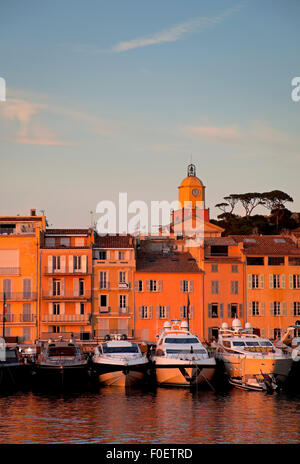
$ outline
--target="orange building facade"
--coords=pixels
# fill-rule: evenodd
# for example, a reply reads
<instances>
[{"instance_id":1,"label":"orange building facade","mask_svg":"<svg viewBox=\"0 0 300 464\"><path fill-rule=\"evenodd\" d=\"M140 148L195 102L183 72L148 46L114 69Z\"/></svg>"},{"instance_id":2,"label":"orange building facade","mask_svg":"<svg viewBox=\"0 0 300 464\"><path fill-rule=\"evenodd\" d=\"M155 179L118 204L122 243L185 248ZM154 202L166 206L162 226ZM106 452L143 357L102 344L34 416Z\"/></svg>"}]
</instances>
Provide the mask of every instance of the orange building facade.
<instances>
[{"instance_id":1,"label":"orange building facade","mask_svg":"<svg viewBox=\"0 0 300 464\"><path fill-rule=\"evenodd\" d=\"M39 271L40 265L39 251L40 243L40 232L46 229L46 220L45 216L36 216L36 210L32 209L29 216L0 217L0 301L1 305L0 314L0 323L1 325L0 336L4 335L7 340L15 341L23 343L30 343L38 337L39 317L39 287L40 275ZM6 306L4 306L4 300L6 300Z\"/></svg>"},{"instance_id":2,"label":"orange building facade","mask_svg":"<svg viewBox=\"0 0 300 464\"><path fill-rule=\"evenodd\" d=\"M39 338L44 339L65 334L69 335L73 334L77 339L86 340L92 338L92 317L93 313L92 300L92 251L93 235L91 229L48 229L42 234L40 251L41 257L41 288L40 331Z\"/></svg>"}]
</instances>

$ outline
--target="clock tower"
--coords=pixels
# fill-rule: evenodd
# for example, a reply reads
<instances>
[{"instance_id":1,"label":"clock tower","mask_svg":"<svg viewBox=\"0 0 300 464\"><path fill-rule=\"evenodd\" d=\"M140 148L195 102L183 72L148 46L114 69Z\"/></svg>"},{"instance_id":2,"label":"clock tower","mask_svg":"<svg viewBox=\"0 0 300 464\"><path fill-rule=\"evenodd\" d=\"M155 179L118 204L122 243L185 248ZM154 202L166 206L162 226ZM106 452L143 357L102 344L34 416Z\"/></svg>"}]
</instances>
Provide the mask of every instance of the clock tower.
<instances>
[{"instance_id":1,"label":"clock tower","mask_svg":"<svg viewBox=\"0 0 300 464\"><path fill-rule=\"evenodd\" d=\"M183 180L178 188L179 190L179 199L182 209L185 205L185 202L190 202L192 208L196 208L196 206L200 206L203 209L205 209L205 187L201 181L196 175L196 168L194 164L189 164L187 170L187 177ZM202 202L200 205L196 203L198 202Z\"/></svg>"}]
</instances>

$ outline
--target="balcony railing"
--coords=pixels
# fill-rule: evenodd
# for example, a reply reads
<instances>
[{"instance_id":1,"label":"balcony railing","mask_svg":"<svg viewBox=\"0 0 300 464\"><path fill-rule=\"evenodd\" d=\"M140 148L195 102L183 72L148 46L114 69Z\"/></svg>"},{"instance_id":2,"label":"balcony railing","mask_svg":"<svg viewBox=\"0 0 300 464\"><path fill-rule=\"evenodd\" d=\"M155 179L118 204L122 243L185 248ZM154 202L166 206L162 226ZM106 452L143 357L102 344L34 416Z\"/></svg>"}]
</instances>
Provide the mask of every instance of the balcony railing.
<instances>
[{"instance_id":1,"label":"balcony railing","mask_svg":"<svg viewBox=\"0 0 300 464\"><path fill-rule=\"evenodd\" d=\"M126 328L124 329L120 328L122 329L106 329L108 330L102 329L96 330L95 334L95 338L98 339L105 339L103 338L107 335L110 335L112 339L116 335L121 335L125 334L127 337L131 337L133 336L133 332L132 329Z\"/></svg>"},{"instance_id":2,"label":"balcony railing","mask_svg":"<svg viewBox=\"0 0 300 464\"><path fill-rule=\"evenodd\" d=\"M65 268L55 269L52 268L47 266L47 267L44 268L44 275L54 275L52 274L59 275L69 274L72 275L87 275L89 270L75 269L70 270L66 265Z\"/></svg>"},{"instance_id":3,"label":"balcony railing","mask_svg":"<svg viewBox=\"0 0 300 464\"><path fill-rule=\"evenodd\" d=\"M102 290L107 290L111 289L111 285L110 282L102 282L100 281L99 285L99 289Z\"/></svg>"},{"instance_id":4,"label":"balcony railing","mask_svg":"<svg viewBox=\"0 0 300 464\"><path fill-rule=\"evenodd\" d=\"M35 318L36 317L32 314L20 314L19 317L20 322L34 322Z\"/></svg>"},{"instance_id":5,"label":"balcony railing","mask_svg":"<svg viewBox=\"0 0 300 464\"><path fill-rule=\"evenodd\" d=\"M89 322L90 320L90 314L60 314L56 315L52 314L44 314L46 315L42 315L42 322L51 323L60 323L64 322L71 323L76 323Z\"/></svg>"},{"instance_id":6,"label":"balcony railing","mask_svg":"<svg viewBox=\"0 0 300 464\"><path fill-rule=\"evenodd\" d=\"M127 306L125 307L119 307L119 314L128 314L129 312L129 307Z\"/></svg>"},{"instance_id":7,"label":"balcony railing","mask_svg":"<svg viewBox=\"0 0 300 464\"><path fill-rule=\"evenodd\" d=\"M127 283L123 282L119 282L118 284L118 288L121 289L125 289L129 290L130 288L130 283L126 282Z\"/></svg>"},{"instance_id":8,"label":"balcony railing","mask_svg":"<svg viewBox=\"0 0 300 464\"><path fill-rule=\"evenodd\" d=\"M42 293L42 297L46 299L90 299L91 297L91 292L90 290L86 290L83 294L78 294L80 293L72 290L65 290L64 292L60 291L60 294L52 294L54 293L48 290L43 290Z\"/></svg>"},{"instance_id":9,"label":"balcony railing","mask_svg":"<svg viewBox=\"0 0 300 464\"><path fill-rule=\"evenodd\" d=\"M32 301L37 299L37 293L35 292L1 292L0 295L0 301L3 301L4 299L4 295L5 293L6 300L9 301Z\"/></svg>"},{"instance_id":10,"label":"balcony railing","mask_svg":"<svg viewBox=\"0 0 300 464\"><path fill-rule=\"evenodd\" d=\"M0 275L20 275L20 267L0 267Z\"/></svg>"},{"instance_id":11,"label":"balcony railing","mask_svg":"<svg viewBox=\"0 0 300 464\"><path fill-rule=\"evenodd\" d=\"M111 307L110 306L106 306L104 307L105 306L100 306L99 309L99 313L109 313L111 311Z\"/></svg>"},{"instance_id":12,"label":"balcony railing","mask_svg":"<svg viewBox=\"0 0 300 464\"><path fill-rule=\"evenodd\" d=\"M5 322L9 323L28 322L34 322L35 320L35 315L31 314L15 314L7 313L4 315L5 319ZM3 314L1 312L0 317L0 324L3 323Z\"/></svg>"}]
</instances>

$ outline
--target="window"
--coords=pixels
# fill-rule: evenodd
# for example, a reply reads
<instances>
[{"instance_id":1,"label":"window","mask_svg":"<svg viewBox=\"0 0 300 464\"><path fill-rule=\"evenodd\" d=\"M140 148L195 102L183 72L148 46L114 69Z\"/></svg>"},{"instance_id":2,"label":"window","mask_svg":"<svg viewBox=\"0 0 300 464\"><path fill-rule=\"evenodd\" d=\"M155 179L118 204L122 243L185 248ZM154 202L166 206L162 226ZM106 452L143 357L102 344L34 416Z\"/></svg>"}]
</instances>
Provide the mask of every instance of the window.
<instances>
[{"instance_id":1,"label":"window","mask_svg":"<svg viewBox=\"0 0 300 464\"><path fill-rule=\"evenodd\" d=\"M26 341L30 341L31 339L31 328L29 327L24 327L23 330L23 340Z\"/></svg>"},{"instance_id":2,"label":"window","mask_svg":"<svg viewBox=\"0 0 300 464\"><path fill-rule=\"evenodd\" d=\"M45 240L45 246L48 247L55 247L55 238L53 237L47 237Z\"/></svg>"},{"instance_id":3,"label":"window","mask_svg":"<svg viewBox=\"0 0 300 464\"><path fill-rule=\"evenodd\" d=\"M100 295L100 307L107 307L107 295Z\"/></svg>"},{"instance_id":4,"label":"window","mask_svg":"<svg viewBox=\"0 0 300 464\"><path fill-rule=\"evenodd\" d=\"M281 329L277 328L274 328L274 339L277 340L275 339L280 339L281 337Z\"/></svg>"},{"instance_id":5,"label":"window","mask_svg":"<svg viewBox=\"0 0 300 464\"><path fill-rule=\"evenodd\" d=\"M100 260L106 260L107 258L107 252L103 250L98 252L99 253L98 255Z\"/></svg>"},{"instance_id":6,"label":"window","mask_svg":"<svg viewBox=\"0 0 300 464\"><path fill-rule=\"evenodd\" d=\"M83 296L84 294L84 279L79 279L79 296Z\"/></svg>"},{"instance_id":7,"label":"window","mask_svg":"<svg viewBox=\"0 0 300 464\"><path fill-rule=\"evenodd\" d=\"M252 304L252 316L259 316L259 302L255 301L253 301Z\"/></svg>"},{"instance_id":8,"label":"window","mask_svg":"<svg viewBox=\"0 0 300 464\"><path fill-rule=\"evenodd\" d=\"M60 327L58 326L52 326L52 333L60 333Z\"/></svg>"},{"instance_id":9,"label":"window","mask_svg":"<svg viewBox=\"0 0 300 464\"><path fill-rule=\"evenodd\" d=\"M211 248L211 255L214 256L228 256L228 246L212 245Z\"/></svg>"},{"instance_id":10,"label":"window","mask_svg":"<svg viewBox=\"0 0 300 464\"><path fill-rule=\"evenodd\" d=\"M53 279L53 290L52 295L55 296L60 296L61 294L61 281L58 279Z\"/></svg>"},{"instance_id":11,"label":"window","mask_svg":"<svg viewBox=\"0 0 300 464\"><path fill-rule=\"evenodd\" d=\"M237 317L238 317L238 304L234 303L232 303L228 305L228 317L233 319Z\"/></svg>"},{"instance_id":12,"label":"window","mask_svg":"<svg viewBox=\"0 0 300 464\"><path fill-rule=\"evenodd\" d=\"M3 292L6 296L6 298L11 298L11 291L12 283L11 279L3 279Z\"/></svg>"},{"instance_id":13,"label":"window","mask_svg":"<svg viewBox=\"0 0 300 464\"><path fill-rule=\"evenodd\" d=\"M189 292L193 292L193 281L185 280L181 280L180 284L181 290L181 292L187 293Z\"/></svg>"},{"instance_id":14,"label":"window","mask_svg":"<svg viewBox=\"0 0 300 464\"><path fill-rule=\"evenodd\" d=\"M30 322L31 320L31 304L29 303L24 303L23 306L23 311L22 318L23 322Z\"/></svg>"},{"instance_id":15,"label":"window","mask_svg":"<svg viewBox=\"0 0 300 464\"><path fill-rule=\"evenodd\" d=\"M180 315L181 319L187 319L188 315L187 308L187 306L181 306L181 308Z\"/></svg>"},{"instance_id":16,"label":"window","mask_svg":"<svg viewBox=\"0 0 300 464\"><path fill-rule=\"evenodd\" d=\"M27 278L23 279L23 298L31 298L31 279Z\"/></svg>"},{"instance_id":17,"label":"window","mask_svg":"<svg viewBox=\"0 0 300 464\"><path fill-rule=\"evenodd\" d=\"M268 257L268 265L276 265L274 266L280 265L284 265L284 257Z\"/></svg>"},{"instance_id":18,"label":"window","mask_svg":"<svg viewBox=\"0 0 300 464\"><path fill-rule=\"evenodd\" d=\"M126 307L126 295L119 295L119 305L120 309L125 309Z\"/></svg>"},{"instance_id":19,"label":"window","mask_svg":"<svg viewBox=\"0 0 300 464\"><path fill-rule=\"evenodd\" d=\"M296 316L300 316L300 302L294 302L293 305L293 315Z\"/></svg>"},{"instance_id":20,"label":"window","mask_svg":"<svg viewBox=\"0 0 300 464\"><path fill-rule=\"evenodd\" d=\"M123 252L119 251L118 254L118 259L120 260L124 260L125 253L122 251Z\"/></svg>"},{"instance_id":21,"label":"window","mask_svg":"<svg viewBox=\"0 0 300 464\"><path fill-rule=\"evenodd\" d=\"M275 301L274 303L273 301L273 315L276 316L280 316L280 302Z\"/></svg>"},{"instance_id":22,"label":"window","mask_svg":"<svg viewBox=\"0 0 300 464\"><path fill-rule=\"evenodd\" d=\"M59 315L60 313L60 304L58 303L53 303L52 310L53 315Z\"/></svg>"},{"instance_id":23,"label":"window","mask_svg":"<svg viewBox=\"0 0 300 464\"><path fill-rule=\"evenodd\" d=\"M214 294L218 294L219 292L219 281L211 281L211 293Z\"/></svg>"},{"instance_id":24,"label":"window","mask_svg":"<svg viewBox=\"0 0 300 464\"><path fill-rule=\"evenodd\" d=\"M159 306L158 309L158 318L161 319L165 319L167 317L166 314L166 307L164 306Z\"/></svg>"},{"instance_id":25,"label":"window","mask_svg":"<svg viewBox=\"0 0 300 464\"><path fill-rule=\"evenodd\" d=\"M219 317L218 312L218 304L216 303L212 303L211 306L211 317L213 318L217 318Z\"/></svg>"},{"instance_id":26,"label":"window","mask_svg":"<svg viewBox=\"0 0 300 464\"><path fill-rule=\"evenodd\" d=\"M211 272L213 273L217 273L218 271L218 265L216 264L212 264L211 267Z\"/></svg>"},{"instance_id":27,"label":"window","mask_svg":"<svg viewBox=\"0 0 300 464\"><path fill-rule=\"evenodd\" d=\"M84 237L79 237L75 238L75 246L78 247L84 247L85 243L85 241Z\"/></svg>"},{"instance_id":28,"label":"window","mask_svg":"<svg viewBox=\"0 0 300 464\"><path fill-rule=\"evenodd\" d=\"M58 270L60 270L61 269L60 256L54 256L53 255L52 260L53 271Z\"/></svg>"},{"instance_id":29,"label":"window","mask_svg":"<svg viewBox=\"0 0 300 464\"><path fill-rule=\"evenodd\" d=\"M61 238L60 242L62 247L63 246L69 247L70 245L70 238L68 237L63 237L65 238Z\"/></svg>"},{"instance_id":30,"label":"window","mask_svg":"<svg viewBox=\"0 0 300 464\"><path fill-rule=\"evenodd\" d=\"M262 265L263 267L264 263L264 257L247 257L247 265Z\"/></svg>"},{"instance_id":31,"label":"window","mask_svg":"<svg viewBox=\"0 0 300 464\"><path fill-rule=\"evenodd\" d=\"M300 276L299 274L295 274L290 277L290 281L292 285L289 286L293 289L299 289L300 287Z\"/></svg>"},{"instance_id":32,"label":"window","mask_svg":"<svg viewBox=\"0 0 300 464\"><path fill-rule=\"evenodd\" d=\"M126 283L126 272L121 271L120 273L119 271L119 283Z\"/></svg>"},{"instance_id":33,"label":"window","mask_svg":"<svg viewBox=\"0 0 300 464\"><path fill-rule=\"evenodd\" d=\"M140 319L151 319L152 317L152 307L148 306L141 306L139 309L139 313Z\"/></svg>"},{"instance_id":34,"label":"window","mask_svg":"<svg viewBox=\"0 0 300 464\"><path fill-rule=\"evenodd\" d=\"M75 271L81 270L81 256L73 256L73 267Z\"/></svg>"},{"instance_id":35,"label":"window","mask_svg":"<svg viewBox=\"0 0 300 464\"><path fill-rule=\"evenodd\" d=\"M289 257L288 260L288 264L292 266L300 266L300 257Z\"/></svg>"},{"instance_id":36,"label":"window","mask_svg":"<svg viewBox=\"0 0 300 464\"><path fill-rule=\"evenodd\" d=\"M278 274L273 274L273 288L280 288L280 275Z\"/></svg>"},{"instance_id":37,"label":"window","mask_svg":"<svg viewBox=\"0 0 300 464\"><path fill-rule=\"evenodd\" d=\"M234 273L238 273L238 265L231 265L231 272Z\"/></svg>"},{"instance_id":38,"label":"window","mask_svg":"<svg viewBox=\"0 0 300 464\"><path fill-rule=\"evenodd\" d=\"M81 302L80 305L80 314L83 315L85 314L85 307L84 303Z\"/></svg>"},{"instance_id":39,"label":"window","mask_svg":"<svg viewBox=\"0 0 300 464\"><path fill-rule=\"evenodd\" d=\"M231 294L238 294L238 281L231 281Z\"/></svg>"},{"instance_id":40,"label":"window","mask_svg":"<svg viewBox=\"0 0 300 464\"><path fill-rule=\"evenodd\" d=\"M106 289L107 287L107 272L103 271L101 271L99 275L99 288L102 289Z\"/></svg>"},{"instance_id":41,"label":"window","mask_svg":"<svg viewBox=\"0 0 300 464\"><path fill-rule=\"evenodd\" d=\"M143 282L144 281L140 280L138 282L138 291L141 292L143 291Z\"/></svg>"},{"instance_id":42,"label":"window","mask_svg":"<svg viewBox=\"0 0 300 464\"><path fill-rule=\"evenodd\" d=\"M155 280L150 280L150 282L149 291L154 292L158 291L157 290L157 281Z\"/></svg>"},{"instance_id":43,"label":"window","mask_svg":"<svg viewBox=\"0 0 300 464\"><path fill-rule=\"evenodd\" d=\"M250 276L250 280L251 286L250 288L254 289L259 288L259 275L257 274L251 274Z\"/></svg>"}]
</instances>

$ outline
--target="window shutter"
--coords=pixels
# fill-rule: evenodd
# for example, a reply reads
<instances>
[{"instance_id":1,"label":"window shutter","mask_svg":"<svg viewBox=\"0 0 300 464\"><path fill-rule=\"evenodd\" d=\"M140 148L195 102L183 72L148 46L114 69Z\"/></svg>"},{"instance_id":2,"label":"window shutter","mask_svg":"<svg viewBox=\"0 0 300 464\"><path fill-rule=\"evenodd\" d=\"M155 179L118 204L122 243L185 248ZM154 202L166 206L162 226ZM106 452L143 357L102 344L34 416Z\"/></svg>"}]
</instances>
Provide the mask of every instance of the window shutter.
<instances>
[{"instance_id":1,"label":"window shutter","mask_svg":"<svg viewBox=\"0 0 300 464\"><path fill-rule=\"evenodd\" d=\"M252 303L251 300L248 304L248 316L252 316Z\"/></svg>"},{"instance_id":2,"label":"window shutter","mask_svg":"<svg viewBox=\"0 0 300 464\"><path fill-rule=\"evenodd\" d=\"M183 315L184 311L184 307L182 306L180 306L180 317L181 319L184 317L184 313Z\"/></svg>"},{"instance_id":3,"label":"window shutter","mask_svg":"<svg viewBox=\"0 0 300 464\"><path fill-rule=\"evenodd\" d=\"M71 254L68 258L69 262L69 272L72 273L73 273L73 257Z\"/></svg>"},{"instance_id":4,"label":"window shutter","mask_svg":"<svg viewBox=\"0 0 300 464\"><path fill-rule=\"evenodd\" d=\"M50 278L49 281L49 296L52 296L53 294L53 279Z\"/></svg>"},{"instance_id":5,"label":"window shutter","mask_svg":"<svg viewBox=\"0 0 300 464\"><path fill-rule=\"evenodd\" d=\"M194 282L195 281L191 280L189 282L189 291L192 293L194 290Z\"/></svg>"},{"instance_id":6,"label":"window shutter","mask_svg":"<svg viewBox=\"0 0 300 464\"><path fill-rule=\"evenodd\" d=\"M31 293L31 279L26 278L24 279L23 280L23 295L25 295L25 297L29 297Z\"/></svg>"},{"instance_id":7,"label":"window shutter","mask_svg":"<svg viewBox=\"0 0 300 464\"><path fill-rule=\"evenodd\" d=\"M239 317L242 318L244 317L243 312L243 304L239 304Z\"/></svg>"},{"instance_id":8,"label":"window shutter","mask_svg":"<svg viewBox=\"0 0 300 464\"><path fill-rule=\"evenodd\" d=\"M252 276L250 273L248 276L248 289L252 289Z\"/></svg>"},{"instance_id":9,"label":"window shutter","mask_svg":"<svg viewBox=\"0 0 300 464\"><path fill-rule=\"evenodd\" d=\"M190 312L189 319L193 319L194 317L194 306L191 306L190 308Z\"/></svg>"},{"instance_id":10,"label":"window shutter","mask_svg":"<svg viewBox=\"0 0 300 464\"><path fill-rule=\"evenodd\" d=\"M282 316L287 316L287 304L286 302L282 302Z\"/></svg>"},{"instance_id":11,"label":"window shutter","mask_svg":"<svg viewBox=\"0 0 300 464\"><path fill-rule=\"evenodd\" d=\"M153 306L150 306L149 309L149 319L152 319L153 315Z\"/></svg>"},{"instance_id":12,"label":"window shutter","mask_svg":"<svg viewBox=\"0 0 300 464\"><path fill-rule=\"evenodd\" d=\"M75 314L78 315L80 314L80 302L76 302L78 303L75 303Z\"/></svg>"},{"instance_id":13,"label":"window shutter","mask_svg":"<svg viewBox=\"0 0 300 464\"><path fill-rule=\"evenodd\" d=\"M269 288L272 289L274 288L273 274L270 274L269 277Z\"/></svg>"},{"instance_id":14,"label":"window shutter","mask_svg":"<svg viewBox=\"0 0 300 464\"><path fill-rule=\"evenodd\" d=\"M87 257L88 256L84 255L82 256L81 257L81 270L83 273L87 273Z\"/></svg>"},{"instance_id":15,"label":"window shutter","mask_svg":"<svg viewBox=\"0 0 300 464\"><path fill-rule=\"evenodd\" d=\"M289 277L289 288L292 289L293 289L293 275L290 274Z\"/></svg>"},{"instance_id":16,"label":"window shutter","mask_svg":"<svg viewBox=\"0 0 300 464\"><path fill-rule=\"evenodd\" d=\"M61 272L64 273L65 273L66 267L66 256L61 256Z\"/></svg>"},{"instance_id":17,"label":"window shutter","mask_svg":"<svg viewBox=\"0 0 300 464\"><path fill-rule=\"evenodd\" d=\"M73 286L74 296L77 297L79 296L79 280L78 278L74 278L73 281Z\"/></svg>"},{"instance_id":18,"label":"window shutter","mask_svg":"<svg viewBox=\"0 0 300 464\"><path fill-rule=\"evenodd\" d=\"M181 280L180 283L180 291L183 292L184 290L184 286L183 282L185 281Z\"/></svg>"},{"instance_id":19,"label":"window shutter","mask_svg":"<svg viewBox=\"0 0 300 464\"><path fill-rule=\"evenodd\" d=\"M61 296L64 296L65 294L65 279L61 279Z\"/></svg>"},{"instance_id":20,"label":"window shutter","mask_svg":"<svg viewBox=\"0 0 300 464\"><path fill-rule=\"evenodd\" d=\"M146 290L149 291L150 291L150 280L146 280Z\"/></svg>"},{"instance_id":21,"label":"window shutter","mask_svg":"<svg viewBox=\"0 0 300 464\"><path fill-rule=\"evenodd\" d=\"M48 303L48 314L51 315L53 314L53 309L52 311L53 305L53 303Z\"/></svg>"},{"instance_id":22,"label":"window shutter","mask_svg":"<svg viewBox=\"0 0 300 464\"><path fill-rule=\"evenodd\" d=\"M212 316L212 305L210 302L208 305L208 317L211 318Z\"/></svg>"},{"instance_id":23,"label":"window shutter","mask_svg":"<svg viewBox=\"0 0 300 464\"><path fill-rule=\"evenodd\" d=\"M63 315L65 314L65 303L60 303L60 314Z\"/></svg>"},{"instance_id":24,"label":"window shutter","mask_svg":"<svg viewBox=\"0 0 300 464\"><path fill-rule=\"evenodd\" d=\"M264 328L263 327L260 331L260 334L262 338L265 338L266 336L266 332Z\"/></svg>"},{"instance_id":25,"label":"window shutter","mask_svg":"<svg viewBox=\"0 0 300 464\"><path fill-rule=\"evenodd\" d=\"M259 312L259 313L261 316L265 316L265 302L261 302L260 304L261 308Z\"/></svg>"},{"instance_id":26,"label":"window shutter","mask_svg":"<svg viewBox=\"0 0 300 464\"><path fill-rule=\"evenodd\" d=\"M139 281L135 280L134 283L134 288L135 292L138 292L139 290Z\"/></svg>"},{"instance_id":27,"label":"window shutter","mask_svg":"<svg viewBox=\"0 0 300 464\"><path fill-rule=\"evenodd\" d=\"M158 304L156 307L156 318L159 319L160 317L160 307Z\"/></svg>"},{"instance_id":28,"label":"window shutter","mask_svg":"<svg viewBox=\"0 0 300 464\"><path fill-rule=\"evenodd\" d=\"M283 274L281 276L281 288L284 289L286 288L286 276L287 275Z\"/></svg>"},{"instance_id":29,"label":"window shutter","mask_svg":"<svg viewBox=\"0 0 300 464\"><path fill-rule=\"evenodd\" d=\"M160 280L158 282L158 291L161 292L163 288L163 282L164 281Z\"/></svg>"},{"instance_id":30,"label":"window shutter","mask_svg":"<svg viewBox=\"0 0 300 464\"><path fill-rule=\"evenodd\" d=\"M269 329L269 337L270 339L274 339L274 329L270 328Z\"/></svg>"},{"instance_id":31,"label":"window shutter","mask_svg":"<svg viewBox=\"0 0 300 464\"><path fill-rule=\"evenodd\" d=\"M220 307L220 312L219 317L222 318L224 317L223 304L222 302L219 307Z\"/></svg>"},{"instance_id":32,"label":"window shutter","mask_svg":"<svg viewBox=\"0 0 300 464\"><path fill-rule=\"evenodd\" d=\"M53 269L53 256L50 256L49 254L48 259L48 272L51 273L52 273Z\"/></svg>"},{"instance_id":33,"label":"window shutter","mask_svg":"<svg viewBox=\"0 0 300 464\"><path fill-rule=\"evenodd\" d=\"M143 314L143 310L142 306L139 306L139 318L142 319Z\"/></svg>"},{"instance_id":34,"label":"window shutter","mask_svg":"<svg viewBox=\"0 0 300 464\"><path fill-rule=\"evenodd\" d=\"M273 316L274 316L274 302L270 302L270 315Z\"/></svg>"},{"instance_id":35,"label":"window shutter","mask_svg":"<svg viewBox=\"0 0 300 464\"><path fill-rule=\"evenodd\" d=\"M294 316L294 303L292 302L290 302L290 316Z\"/></svg>"},{"instance_id":36,"label":"window shutter","mask_svg":"<svg viewBox=\"0 0 300 464\"><path fill-rule=\"evenodd\" d=\"M166 306L166 318L169 319L170 317L170 306Z\"/></svg>"},{"instance_id":37,"label":"window shutter","mask_svg":"<svg viewBox=\"0 0 300 464\"><path fill-rule=\"evenodd\" d=\"M227 314L228 318L231 318L231 305L229 302L227 305Z\"/></svg>"},{"instance_id":38,"label":"window shutter","mask_svg":"<svg viewBox=\"0 0 300 464\"><path fill-rule=\"evenodd\" d=\"M234 283L235 282L231 281L231 294L235 293L234 292Z\"/></svg>"},{"instance_id":39,"label":"window shutter","mask_svg":"<svg viewBox=\"0 0 300 464\"><path fill-rule=\"evenodd\" d=\"M264 289L264 274L261 274L260 277L260 288L263 289Z\"/></svg>"}]
</instances>

